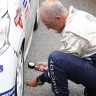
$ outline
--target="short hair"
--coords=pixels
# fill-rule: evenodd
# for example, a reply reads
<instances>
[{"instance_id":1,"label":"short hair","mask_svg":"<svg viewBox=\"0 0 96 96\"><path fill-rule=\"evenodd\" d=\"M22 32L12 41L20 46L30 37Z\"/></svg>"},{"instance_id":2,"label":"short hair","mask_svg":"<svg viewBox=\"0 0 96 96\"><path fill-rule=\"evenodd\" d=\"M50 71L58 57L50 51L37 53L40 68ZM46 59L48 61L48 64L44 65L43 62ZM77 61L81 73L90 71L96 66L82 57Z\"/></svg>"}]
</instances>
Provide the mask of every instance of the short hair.
<instances>
[{"instance_id":1,"label":"short hair","mask_svg":"<svg viewBox=\"0 0 96 96\"><path fill-rule=\"evenodd\" d=\"M45 13L47 20L49 20L51 22L53 21L54 23L56 15L61 15L62 16L64 13L66 9L63 5L59 0L49 0L49 1L47 0L45 1L45 3L48 3L46 1L50 2L49 1L53 1L54 2L54 4L52 4L52 6L48 5L45 7L45 6L43 6L43 3L41 7L41 11ZM55 1L55 2L54 1ZM63 13L63 14L62 13Z\"/></svg>"}]
</instances>

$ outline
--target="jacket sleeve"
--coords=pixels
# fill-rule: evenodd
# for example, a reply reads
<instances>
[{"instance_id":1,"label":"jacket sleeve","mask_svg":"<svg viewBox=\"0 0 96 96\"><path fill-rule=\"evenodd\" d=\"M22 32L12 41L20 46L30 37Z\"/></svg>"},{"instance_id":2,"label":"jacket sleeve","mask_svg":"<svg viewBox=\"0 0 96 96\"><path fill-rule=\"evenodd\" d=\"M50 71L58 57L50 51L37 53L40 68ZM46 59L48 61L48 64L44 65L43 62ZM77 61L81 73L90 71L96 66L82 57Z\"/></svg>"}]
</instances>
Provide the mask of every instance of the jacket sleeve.
<instances>
[{"instance_id":1,"label":"jacket sleeve","mask_svg":"<svg viewBox=\"0 0 96 96\"><path fill-rule=\"evenodd\" d=\"M87 49L89 45L90 47L89 41L86 39L75 34L71 32L66 32L62 33L62 35L61 40L62 44L60 48L60 52L61 51L69 53L72 53L76 55L81 56L83 52L84 49L85 51L86 47Z\"/></svg>"},{"instance_id":2,"label":"jacket sleeve","mask_svg":"<svg viewBox=\"0 0 96 96\"><path fill-rule=\"evenodd\" d=\"M43 84L46 82L51 83L51 79L49 73L49 71L47 70L43 72L39 77L39 78Z\"/></svg>"}]
</instances>

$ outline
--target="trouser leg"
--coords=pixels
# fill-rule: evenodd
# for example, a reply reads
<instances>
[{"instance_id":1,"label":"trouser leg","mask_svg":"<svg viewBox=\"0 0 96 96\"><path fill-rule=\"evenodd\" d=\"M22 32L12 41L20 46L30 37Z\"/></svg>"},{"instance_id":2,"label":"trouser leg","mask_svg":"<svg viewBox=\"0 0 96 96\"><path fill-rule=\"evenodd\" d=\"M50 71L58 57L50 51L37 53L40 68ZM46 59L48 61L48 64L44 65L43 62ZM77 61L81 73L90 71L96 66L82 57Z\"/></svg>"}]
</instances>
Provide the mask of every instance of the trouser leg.
<instances>
[{"instance_id":1,"label":"trouser leg","mask_svg":"<svg viewBox=\"0 0 96 96\"><path fill-rule=\"evenodd\" d=\"M67 80L69 79L76 83L81 84L82 84L86 87L89 88L96 89L96 70L87 60L81 59L81 58L68 53L64 53L59 51L56 51L52 52L49 56L48 63L49 71L51 76L52 82L52 89L55 94L55 96L67 96L69 95L68 88L68 82Z\"/></svg>"}]
</instances>

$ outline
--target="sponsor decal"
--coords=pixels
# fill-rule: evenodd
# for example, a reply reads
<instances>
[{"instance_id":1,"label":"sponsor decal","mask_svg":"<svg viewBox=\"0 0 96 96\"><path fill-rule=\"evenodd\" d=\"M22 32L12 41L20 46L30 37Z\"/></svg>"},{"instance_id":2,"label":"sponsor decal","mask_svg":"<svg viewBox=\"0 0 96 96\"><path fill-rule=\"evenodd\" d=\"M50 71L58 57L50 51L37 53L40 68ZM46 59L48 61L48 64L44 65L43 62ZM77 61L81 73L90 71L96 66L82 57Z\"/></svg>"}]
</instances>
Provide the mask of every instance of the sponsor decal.
<instances>
[{"instance_id":1,"label":"sponsor decal","mask_svg":"<svg viewBox=\"0 0 96 96\"><path fill-rule=\"evenodd\" d=\"M3 65L0 65L0 73L3 72Z\"/></svg>"},{"instance_id":2,"label":"sponsor decal","mask_svg":"<svg viewBox=\"0 0 96 96\"><path fill-rule=\"evenodd\" d=\"M54 63L52 59L50 61L50 73L53 85L55 93L58 94L59 92L57 88L56 80L54 72Z\"/></svg>"},{"instance_id":3,"label":"sponsor decal","mask_svg":"<svg viewBox=\"0 0 96 96\"><path fill-rule=\"evenodd\" d=\"M23 4L26 9L27 4L27 0L24 0L23 3Z\"/></svg>"},{"instance_id":4,"label":"sponsor decal","mask_svg":"<svg viewBox=\"0 0 96 96\"><path fill-rule=\"evenodd\" d=\"M15 92L15 85L14 87L5 92L1 93L0 92L0 96L13 96L13 95Z\"/></svg>"},{"instance_id":5,"label":"sponsor decal","mask_svg":"<svg viewBox=\"0 0 96 96\"><path fill-rule=\"evenodd\" d=\"M17 24L18 25L23 29L22 17L21 19L22 15L21 14L21 9L18 8L16 11L16 15L14 19L14 22L17 28Z\"/></svg>"},{"instance_id":6,"label":"sponsor decal","mask_svg":"<svg viewBox=\"0 0 96 96\"><path fill-rule=\"evenodd\" d=\"M28 16L29 10L27 2L27 0L23 0L23 5L25 9L25 20Z\"/></svg>"},{"instance_id":7,"label":"sponsor decal","mask_svg":"<svg viewBox=\"0 0 96 96\"><path fill-rule=\"evenodd\" d=\"M68 44L67 41L63 41L64 47L66 48Z\"/></svg>"},{"instance_id":8,"label":"sponsor decal","mask_svg":"<svg viewBox=\"0 0 96 96\"><path fill-rule=\"evenodd\" d=\"M85 15L86 19L90 22L95 22L96 24L96 18L93 16L87 13Z\"/></svg>"}]
</instances>

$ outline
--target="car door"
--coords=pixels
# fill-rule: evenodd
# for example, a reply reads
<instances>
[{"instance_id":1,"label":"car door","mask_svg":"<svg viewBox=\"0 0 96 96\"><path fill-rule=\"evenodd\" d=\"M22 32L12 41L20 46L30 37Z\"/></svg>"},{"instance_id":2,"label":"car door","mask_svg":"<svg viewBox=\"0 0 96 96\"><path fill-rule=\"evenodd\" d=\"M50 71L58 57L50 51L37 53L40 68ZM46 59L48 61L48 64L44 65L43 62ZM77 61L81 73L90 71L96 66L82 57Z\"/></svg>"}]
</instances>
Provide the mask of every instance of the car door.
<instances>
[{"instance_id":1,"label":"car door","mask_svg":"<svg viewBox=\"0 0 96 96\"><path fill-rule=\"evenodd\" d=\"M25 14L26 12L25 17L27 16L26 20L25 23L26 21L25 28L25 48L24 51L25 49L24 55L25 59L28 52L32 38L33 32L34 31L33 28L34 30L34 25L37 11L37 5L38 7L37 0L26 0L26 2L28 2L28 6L27 4L26 7ZM24 1L25 1L25 0L24 0Z\"/></svg>"}]
</instances>

